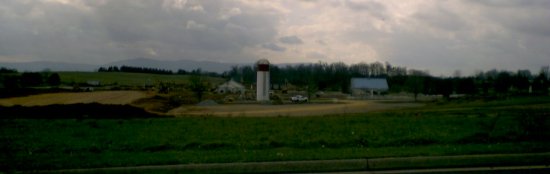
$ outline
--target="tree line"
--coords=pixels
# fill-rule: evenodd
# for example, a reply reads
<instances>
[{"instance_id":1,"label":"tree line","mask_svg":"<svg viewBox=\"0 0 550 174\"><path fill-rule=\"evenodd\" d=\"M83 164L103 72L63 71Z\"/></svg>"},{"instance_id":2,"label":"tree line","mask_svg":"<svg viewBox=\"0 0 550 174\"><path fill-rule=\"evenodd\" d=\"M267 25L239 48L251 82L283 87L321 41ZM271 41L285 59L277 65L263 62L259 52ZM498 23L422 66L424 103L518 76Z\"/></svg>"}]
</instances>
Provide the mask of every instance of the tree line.
<instances>
[{"instance_id":1,"label":"tree line","mask_svg":"<svg viewBox=\"0 0 550 174\"><path fill-rule=\"evenodd\" d=\"M160 74L174 74L173 71L156 68L141 67L137 67L127 66L124 65L119 68L118 66L100 67L98 70L98 72L120 72L139 73Z\"/></svg>"},{"instance_id":2,"label":"tree line","mask_svg":"<svg viewBox=\"0 0 550 174\"><path fill-rule=\"evenodd\" d=\"M478 72L472 76L461 77L458 72L455 77L435 77L431 75L426 71L411 69L407 69L406 67L394 66L386 62L362 63L347 65L341 62L329 63L320 62L313 64L305 64L280 66L270 66L270 73L271 83L283 85L290 84L305 90L338 91L345 93L350 93L351 86L350 85L351 78L357 77L360 78L386 78L389 86L389 92L393 93L406 92L413 93L416 98L419 94L432 95L441 95L448 99L453 94L478 95L488 96L517 94L520 95L530 94L541 95L547 95L550 84L548 77L548 67L543 67L539 73L534 75L528 70L519 70L516 72L492 70L484 72ZM233 79L245 84L253 84L256 80L256 67L252 65L246 66L235 66L223 74L224 77Z\"/></svg>"},{"instance_id":3,"label":"tree line","mask_svg":"<svg viewBox=\"0 0 550 174\"><path fill-rule=\"evenodd\" d=\"M182 69L178 69L175 73L171 70L162 69L158 68L140 67L136 67L123 65L119 67L117 66L101 67L96 71L101 72L118 72L139 73L144 73L155 74L170 75L174 74L181 75L202 75L214 77L222 77L222 74L221 74L214 72L203 71L203 70L199 68L189 71Z\"/></svg>"},{"instance_id":4,"label":"tree line","mask_svg":"<svg viewBox=\"0 0 550 174\"><path fill-rule=\"evenodd\" d=\"M32 92L31 88L34 87L46 86L53 87L52 89L56 89L61 83L60 77L58 73L42 72L28 72L20 73L16 70L4 68L0 68L0 97L4 97L15 96Z\"/></svg>"},{"instance_id":5,"label":"tree line","mask_svg":"<svg viewBox=\"0 0 550 174\"><path fill-rule=\"evenodd\" d=\"M363 63L353 64L349 66L344 63L340 62L330 64L323 62L312 64L303 64L282 66L282 67L272 65L270 68L270 79L272 84L282 84L280 85L290 84L302 88L315 88L319 90L334 91L340 91L345 93L349 93L350 87L350 79L353 77L375 77L382 78L390 76L406 75L408 70L404 67L393 66L388 63L384 64L379 62L369 63ZM228 71L224 73L224 76L241 82L247 84L251 84L255 82L256 74L256 70L255 66L250 65L246 66L234 66Z\"/></svg>"},{"instance_id":6,"label":"tree line","mask_svg":"<svg viewBox=\"0 0 550 174\"><path fill-rule=\"evenodd\" d=\"M387 78L390 93L408 92L416 96L420 94L431 95L441 95L448 98L453 94L492 96L505 95L524 95L528 94L539 95L548 95L549 81L549 70L548 66L541 68L540 72L534 74L527 70L519 70L515 72L507 71L500 71L495 69L484 72L480 71L471 76L461 77L458 72L454 77L436 77L431 75L426 71L411 69L380 62L366 63L360 63L348 65L342 62L329 63L320 62L316 63L279 66L271 65L270 70L271 84L282 86L295 86L298 90L317 91L339 91L345 93L351 93L351 78ZM167 74L184 74L196 76L204 76L221 77L238 81L246 85L254 84L256 80L256 67L252 64L242 66L233 66L230 70L220 74L213 72L205 72L200 69L189 71L181 69L175 73L169 70L154 68L123 66L100 67L98 72L121 72ZM23 88L37 86L57 86L61 83L58 73L41 72L43 73L31 72L19 73L15 70L0 67L0 82L2 82L2 88L7 89Z\"/></svg>"},{"instance_id":7,"label":"tree line","mask_svg":"<svg viewBox=\"0 0 550 174\"><path fill-rule=\"evenodd\" d=\"M1 74L12 73L18 73L18 71L14 69L10 69L3 67L0 68L0 72Z\"/></svg>"},{"instance_id":8,"label":"tree line","mask_svg":"<svg viewBox=\"0 0 550 174\"><path fill-rule=\"evenodd\" d=\"M61 80L58 73L40 72L42 73L36 72L25 72L20 74L16 71L12 71L7 73L0 72L0 78L2 85L4 89L11 89L24 88L42 86L52 86L56 87L61 84Z\"/></svg>"}]
</instances>

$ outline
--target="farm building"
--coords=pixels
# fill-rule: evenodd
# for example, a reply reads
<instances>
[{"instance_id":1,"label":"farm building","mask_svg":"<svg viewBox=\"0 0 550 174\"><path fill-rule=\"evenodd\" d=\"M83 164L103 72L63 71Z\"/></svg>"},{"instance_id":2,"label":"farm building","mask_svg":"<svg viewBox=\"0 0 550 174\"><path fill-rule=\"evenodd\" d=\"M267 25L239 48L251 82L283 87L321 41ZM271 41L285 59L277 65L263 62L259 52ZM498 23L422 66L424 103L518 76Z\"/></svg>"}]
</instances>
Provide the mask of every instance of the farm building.
<instances>
[{"instance_id":1,"label":"farm building","mask_svg":"<svg viewBox=\"0 0 550 174\"><path fill-rule=\"evenodd\" d=\"M218 86L216 90L217 93L244 93L245 89L245 87L241 84L231 79L231 80L228 81Z\"/></svg>"},{"instance_id":2,"label":"farm building","mask_svg":"<svg viewBox=\"0 0 550 174\"><path fill-rule=\"evenodd\" d=\"M352 93L354 96L358 96L370 94L370 96L374 96L375 92L379 94L382 92L388 91L389 87L388 86L387 80L384 78L352 78L351 81L351 89Z\"/></svg>"},{"instance_id":3,"label":"farm building","mask_svg":"<svg viewBox=\"0 0 550 174\"><path fill-rule=\"evenodd\" d=\"M101 84L101 82L97 80L88 80L86 83L86 85L93 86L100 86Z\"/></svg>"},{"instance_id":4,"label":"farm building","mask_svg":"<svg viewBox=\"0 0 550 174\"><path fill-rule=\"evenodd\" d=\"M269 101L270 87L270 64L268 60L266 59L261 59L256 62L257 69L256 94L256 100L259 101Z\"/></svg>"}]
</instances>

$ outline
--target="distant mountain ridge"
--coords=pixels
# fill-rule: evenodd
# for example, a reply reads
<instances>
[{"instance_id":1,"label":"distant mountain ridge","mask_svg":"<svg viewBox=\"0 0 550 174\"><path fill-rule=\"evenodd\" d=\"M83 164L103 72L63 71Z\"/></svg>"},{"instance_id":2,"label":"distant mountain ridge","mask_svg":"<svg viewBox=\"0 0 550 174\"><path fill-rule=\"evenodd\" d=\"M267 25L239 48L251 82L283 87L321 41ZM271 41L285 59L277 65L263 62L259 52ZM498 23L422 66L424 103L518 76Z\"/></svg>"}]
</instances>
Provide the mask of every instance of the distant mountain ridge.
<instances>
[{"instance_id":1,"label":"distant mountain ridge","mask_svg":"<svg viewBox=\"0 0 550 174\"><path fill-rule=\"evenodd\" d=\"M158 69L171 70L175 72L180 69L188 71L194 70L199 68L203 71L222 73L229 70L234 66L247 66L252 65L256 62L246 63L226 63L207 61L183 60L174 60L170 61L166 60L157 60L145 58L134 58L125 60L117 61L102 65L71 63L48 61L20 62L0 62L0 67L15 69L21 72L31 71L32 72L37 72L46 70L53 71L88 71L86 72L97 71L100 67L119 66L119 67L124 65L135 67L158 68ZM281 64L274 64L280 67L297 65L300 64L312 64L310 63L285 63Z\"/></svg>"},{"instance_id":2,"label":"distant mountain ridge","mask_svg":"<svg viewBox=\"0 0 550 174\"><path fill-rule=\"evenodd\" d=\"M36 61L34 62L0 62L0 67L3 67L17 70L20 72L35 72L48 70L49 71L93 71L97 70L98 66L96 65L85 64L71 63L58 62L48 61Z\"/></svg>"},{"instance_id":3,"label":"distant mountain ridge","mask_svg":"<svg viewBox=\"0 0 550 174\"><path fill-rule=\"evenodd\" d=\"M100 67L119 66L125 65L128 66L140 67L155 68L175 71L182 69L189 71L200 68L201 70L205 71L221 73L230 70L232 66L239 65L239 64L222 63L216 62L205 61L183 60L168 61L143 58L135 58L132 59L117 61L102 65L83 64L48 61L20 62L0 62L0 67L4 67L17 70L21 72L29 71L34 72L47 70L52 71L97 71Z\"/></svg>"}]
</instances>

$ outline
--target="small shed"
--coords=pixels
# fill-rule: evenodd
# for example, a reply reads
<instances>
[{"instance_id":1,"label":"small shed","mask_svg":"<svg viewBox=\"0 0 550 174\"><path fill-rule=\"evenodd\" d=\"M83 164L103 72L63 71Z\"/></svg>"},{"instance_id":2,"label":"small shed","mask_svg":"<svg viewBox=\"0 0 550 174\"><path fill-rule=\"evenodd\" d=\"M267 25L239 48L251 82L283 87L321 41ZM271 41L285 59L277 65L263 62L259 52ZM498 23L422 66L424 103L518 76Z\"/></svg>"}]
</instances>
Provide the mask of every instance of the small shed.
<instances>
[{"instance_id":1,"label":"small shed","mask_svg":"<svg viewBox=\"0 0 550 174\"><path fill-rule=\"evenodd\" d=\"M244 93L245 89L245 87L241 84L231 79L231 80L228 81L220 85L216 88L216 92L219 93Z\"/></svg>"},{"instance_id":2,"label":"small shed","mask_svg":"<svg viewBox=\"0 0 550 174\"><path fill-rule=\"evenodd\" d=\"M379 95L382 92L388 91L389 89L387 81L387 79L383 78L352 78L351 81L351 90L353 95L362 95L366 94L366 92L370 93L372 97L376 91Z\"/></svg>"}]
</instances>

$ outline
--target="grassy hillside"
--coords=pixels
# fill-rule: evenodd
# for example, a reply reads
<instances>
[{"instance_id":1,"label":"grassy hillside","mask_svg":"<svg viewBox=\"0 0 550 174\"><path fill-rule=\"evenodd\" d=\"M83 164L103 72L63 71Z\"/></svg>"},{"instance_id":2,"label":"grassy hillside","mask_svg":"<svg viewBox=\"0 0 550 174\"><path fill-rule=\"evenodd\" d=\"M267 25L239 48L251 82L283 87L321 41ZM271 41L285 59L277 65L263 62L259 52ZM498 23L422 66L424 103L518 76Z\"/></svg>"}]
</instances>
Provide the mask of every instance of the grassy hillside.
<instances>
[{"instance_id":1,"label":"grassy hillside","mask_svg":"<svg viewBox=\"0 0 550 174\"><path fill-rule=\"evenodd\" d=\"M328 159L369 158L395 156L418 156L502 153L550 152L550 98L525 98L504 101L484 102L459 102L435 104L420 108L385 112L376 112L361 114L314 117L269 117L263 118L193 117L154 119L66 119L36 120L30 119L0 120L0 132L1 148L5 155L0 158L0 168L7 168L23 170L36 169L78 168L167 164L258 161L305 160Z\"/></svg>"},{"instance_id":2,"label":"grassy hillside","mask_svg":"<svg viewBox=\"0 0 550 174\"><path fill-rule=\"evenodd\" d=\"M91 80L99 81L104 85L115 85L113 84L128 86L142 86L146 84L156 84L160 82L167 82L179 84L186 84L189 80L190 75L166 75L154 74L136 73L114 72L59 72L59 74L63 84L70 84L74 82L79 83L84 83ZM225 81L220 78L208 78L213 83L219 83Z\"/></svg>"}]
</instances>

